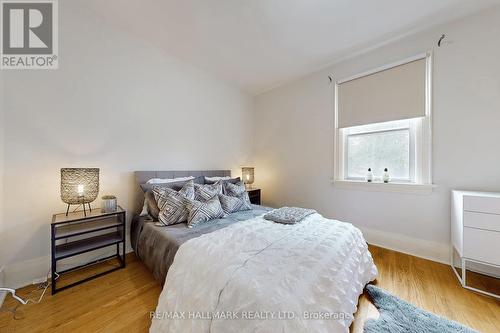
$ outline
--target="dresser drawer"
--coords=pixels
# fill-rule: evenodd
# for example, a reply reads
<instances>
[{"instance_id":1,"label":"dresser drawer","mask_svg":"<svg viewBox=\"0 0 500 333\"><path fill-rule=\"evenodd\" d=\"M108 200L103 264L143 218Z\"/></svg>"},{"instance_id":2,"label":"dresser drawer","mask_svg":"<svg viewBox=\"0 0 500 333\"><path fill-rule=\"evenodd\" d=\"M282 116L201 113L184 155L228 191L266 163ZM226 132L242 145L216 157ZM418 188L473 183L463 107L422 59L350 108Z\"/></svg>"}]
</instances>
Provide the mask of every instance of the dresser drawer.
<instances>
[{"instance_id":1,"label":"dresser drawer","mask_svg":"<svg viewBox=\"0 0 500 333\"><path fill-rule=\"evenodd\" d=\"M463 215L464 221L464 226L468 227L477 228L496 231L500 232L500 215L493 214L472 212L468 211L464 211Z\"/></svg>"},{"instance_id":2,"label":"dresser drawer","mask_svg":"<svg viewBox=\"0 0 500 333\"><path fill-rule=\"evenodd\" d=\"M496 214L500 214L500 198L498 197L476 196L472 196L464 195L463 203L464 207L463 209L466 211L480 212L487 213Z\"/></svg>"},{"instance_id":3,"label":"dresser drawer","mask_svg":"<svg viewBox=\"0 0 500 333\"><path fill-rule=\"evenodd\" d=\"M476 260L496 265L500 265L500 232L490 231L465 227L464 230L464 257L474 260Z\"/></svg>"}]
</instances>

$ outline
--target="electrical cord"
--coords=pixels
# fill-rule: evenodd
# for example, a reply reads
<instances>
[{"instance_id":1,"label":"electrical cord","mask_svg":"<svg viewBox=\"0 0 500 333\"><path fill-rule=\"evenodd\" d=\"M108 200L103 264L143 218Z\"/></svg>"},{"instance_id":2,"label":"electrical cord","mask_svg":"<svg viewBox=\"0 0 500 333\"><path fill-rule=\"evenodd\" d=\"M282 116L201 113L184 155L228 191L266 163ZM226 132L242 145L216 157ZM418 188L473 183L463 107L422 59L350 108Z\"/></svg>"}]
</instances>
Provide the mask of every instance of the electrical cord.
<instances>
[{"instance_id":1,"label":"electrical cord","mask_svg":"<svg viewBox=\"0 0 500 333\"><path fill-rule=\"evenodd\" d=\"M47 274L47 281L39 284L35 290L33 290L27 295L28 297L33 294L33 293L43 289L42 292L37 300L31 298L27 298L26 300L22 298L17 295L15 290L10 288L0 288L0 290L6 291L11 293L12 297L18 301L18 304L12 308L0 307L0 312L4 311L7 312L11 312L14 320L19 320L25 318L18 315L18 307L21 305L26 305L30 303L35 304L39 304L42 300L48 288L52 284L49 282L49 278L50 270ZM56 273L55 281L58 277L59 279L59 274Z\"/></svg>"},{"instance_id":2,"label":"electrical cord","mask_svg":"<svg viewBox=\"0 0 500 333\"><path fill-rule=\"evenodd\" d=\"M11 312L14 320L19 320L24 318L23 316L19 316L17 310L20 305L26 305L30 303L35 304L39 304L42 300L48 288L52 283L49 278L50 278L50 269L47 273L46 282L39 283L36 289L31 291L27 296L28 297L33 294L33 293L43 289L42 292L37 300L30 298L24 299L18 296L15 289L8 288L4 288L0 287L0 291L5 291L10 293L14 299L18 301L18 304L12 308L0 307L0 312ZM105 260L99 260L100 255L90 260L91 261L98 260L93 264L101 263L106 261L109 259L102 258ZM55 277L54 281L58 279L60 275L55 271ZM84 266L83 268L88 266Z\"/></svg>"}]
</instances>

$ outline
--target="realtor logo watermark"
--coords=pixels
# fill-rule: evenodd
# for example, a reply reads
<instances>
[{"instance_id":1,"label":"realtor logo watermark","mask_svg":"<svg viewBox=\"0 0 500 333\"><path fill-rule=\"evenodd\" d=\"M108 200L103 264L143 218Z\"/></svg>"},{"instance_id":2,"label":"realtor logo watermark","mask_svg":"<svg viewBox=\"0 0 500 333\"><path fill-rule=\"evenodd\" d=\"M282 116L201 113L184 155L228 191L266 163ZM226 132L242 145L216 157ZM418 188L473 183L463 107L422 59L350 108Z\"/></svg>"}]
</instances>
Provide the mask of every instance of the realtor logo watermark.
<instances>
[{"instance_id":1,"label":"realtor logo watermark","mask_svg":"<svg viewBox=\"0 0 500 333\"><path fill-rule=\"evenodd\" d=\"M58 69L58 21L57 0L24 1L0 0L1 8L0 18L2 19L0 36L1 40L1 47L0 54L1 58L0 69Z\"/></svg>"}]
</instances>

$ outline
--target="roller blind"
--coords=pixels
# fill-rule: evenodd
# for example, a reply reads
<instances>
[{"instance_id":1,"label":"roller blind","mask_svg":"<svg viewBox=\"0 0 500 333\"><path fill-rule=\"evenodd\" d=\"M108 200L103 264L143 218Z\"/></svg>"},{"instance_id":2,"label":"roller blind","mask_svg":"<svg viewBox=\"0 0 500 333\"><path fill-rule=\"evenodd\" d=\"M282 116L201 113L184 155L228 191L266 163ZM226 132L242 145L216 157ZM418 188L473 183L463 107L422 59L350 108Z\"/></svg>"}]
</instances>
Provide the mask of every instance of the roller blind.
<instances>
[{"instance_id":1,"label":"roller blind","mask_svg":"<svg viewBox=\"0 0 500 333\"><path fill-rule=\"evenodd\" d=\"M420 59L365 76L340 83L337 88L338 108L338 127L342 128L396 120L415 118L425 116L426 92L426 59Z\"/></svg>"}]
</instances>

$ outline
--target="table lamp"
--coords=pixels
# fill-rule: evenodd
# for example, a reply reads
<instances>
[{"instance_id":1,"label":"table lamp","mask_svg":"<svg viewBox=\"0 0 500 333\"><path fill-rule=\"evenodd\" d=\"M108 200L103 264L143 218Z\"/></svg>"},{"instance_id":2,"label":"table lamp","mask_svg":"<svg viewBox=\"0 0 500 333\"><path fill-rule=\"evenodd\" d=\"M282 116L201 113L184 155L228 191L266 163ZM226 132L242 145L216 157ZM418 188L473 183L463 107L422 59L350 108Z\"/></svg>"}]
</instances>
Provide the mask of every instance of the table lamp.
<instances>
[{"instance_id":1,"label":"table lamp","mask_svg":"<svg viewBox=\"0 0 500 333\"><path fill-rule=\"evenodd\" d=\"M62 201L68 204L66 215L67 216L71 205L83 205L84 216L86 216L86 204L88 204L88 210L92 211L90 203L94 201L97 198L99 190L99 168L61 168L61 197Z\"/></svg>"},{"instance_id":2,"label":"table lamp","mask_svg":"<svg viewBox=\"0 0 500 333\"><path fill-rule=\"evenodd\" d=\"M254 167L242 167L242 178L243 182L247 188L247 189L251 189L253 187L251 186L254 182Z\"/></svg>"}]
</instances>

